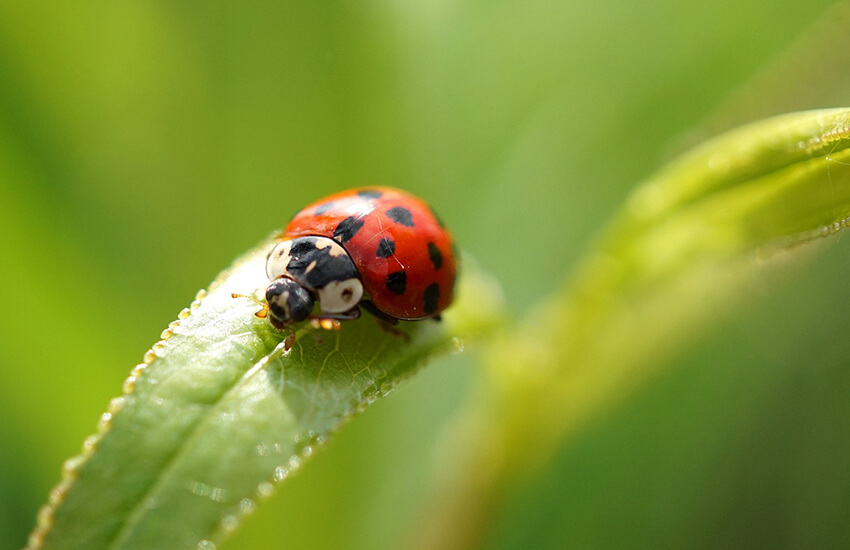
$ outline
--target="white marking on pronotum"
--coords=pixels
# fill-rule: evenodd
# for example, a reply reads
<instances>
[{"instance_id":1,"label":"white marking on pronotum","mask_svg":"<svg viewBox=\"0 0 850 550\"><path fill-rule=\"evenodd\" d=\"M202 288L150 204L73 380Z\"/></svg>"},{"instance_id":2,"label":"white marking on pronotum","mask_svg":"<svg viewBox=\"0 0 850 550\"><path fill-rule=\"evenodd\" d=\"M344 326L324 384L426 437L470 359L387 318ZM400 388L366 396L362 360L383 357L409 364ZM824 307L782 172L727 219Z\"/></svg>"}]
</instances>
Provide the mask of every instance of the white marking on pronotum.
<instances>
[{"instance_id":1,"label":"white marking on pronotum","mask_svg":"<svg viewBox=\"0 0 850 550\"><path fill-rule=\"evenodd\" d=\"M272 250L268 258L266 265L266 270L267 276L271 281L286 273L290 259L290 255L292 244L292 240L286 240L278 243Z\"/></svg>"},{"instance_id":2,"label":"white marking on pronotum","mask_svg":"<svg viewBox=\"0 0 850 550\"><path fill-rule=\"evenodd\" d=\"M360 300L363 294L363 290L362 283L356 278L352 278L341 281L332 281L322 288L317 290L322 311L329 313L340 313L345 312L353 308Z\"/></svg>"},{"instance_id":3,"label":"white marking on pronotum","mask_svg":"<svg viewBox=\"0 0 850 550\"><path fill-rule=\"evenodd\" d=\"M347 254L345 250L340 244L333 240L329 238L323 237L317 237L315 244L317 250L322 250L326 248L330 247L329 254L332 257L343 256Z\"/></svg>"}]
</instances>

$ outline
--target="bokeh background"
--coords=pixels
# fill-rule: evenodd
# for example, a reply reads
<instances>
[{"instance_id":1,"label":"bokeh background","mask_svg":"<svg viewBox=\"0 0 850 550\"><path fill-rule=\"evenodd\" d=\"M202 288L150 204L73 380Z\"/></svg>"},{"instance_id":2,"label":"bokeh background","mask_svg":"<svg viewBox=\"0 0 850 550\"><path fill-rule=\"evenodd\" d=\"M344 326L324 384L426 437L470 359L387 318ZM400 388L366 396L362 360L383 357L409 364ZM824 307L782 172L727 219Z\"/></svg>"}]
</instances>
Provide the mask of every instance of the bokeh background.
<instances>
[{"instance_id":1,"label":"bokeh background","mask_svg":"<svg viewBox=\"0 0 850 550\"><path fill-rule=\"evenodd\" d=\"M177 313L229 262L287 220L300 206L331 192L362 183L401 186L433 202L465 250L501 282L511 315L522 316L562 284L580 254L636 184L682 149L726 128L788 109L850 105L844 56L850 9L827 1L720 0L702 3L649 0L637 3L540 0L118 3L98 0L80 3L3 2L0 11L0 548L21 547L64 459L75 454L129 371ZM850 243L839 235L816 260L784 279L755 285L753 302L724 321L648 383L588 424L540 471L505 482L504 497L484 543L489 548L833 548L850 546L850 339L846 338ZM451 453L438 452L446 429L478 375L474 345L466 353L436 362L387 399L377 402L249 519L225 548L397 548L411 537L431 480Z\"/></svg>"}]
</instances>

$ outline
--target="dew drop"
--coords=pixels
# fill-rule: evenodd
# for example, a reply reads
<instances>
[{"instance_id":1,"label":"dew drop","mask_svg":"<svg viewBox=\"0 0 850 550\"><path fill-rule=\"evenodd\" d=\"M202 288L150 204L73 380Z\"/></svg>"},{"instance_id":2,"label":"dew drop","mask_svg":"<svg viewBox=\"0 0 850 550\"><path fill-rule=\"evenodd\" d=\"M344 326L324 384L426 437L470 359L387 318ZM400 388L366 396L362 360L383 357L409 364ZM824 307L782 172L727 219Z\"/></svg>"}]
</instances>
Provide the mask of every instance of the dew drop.
<instances>
[{"instance_id":1,"label":"dew drop","mask_svg":"<svg viewBox=\"0 0 850 550\"><path fill-rule=\"evenodd\" d=\"M270 497L273 493L273 489L274 489L272 484L268 482L261 482L257 488L257 493L259 497L264 499Z\"/></svg>"},{"instance_id":2,"label":"dew drop","mask_svg":"<svg viewBox=\"0 0 850 550\"><path fill-rule=\"evenodd\" d=\"M200 496L204 496L208 495L209 491L209 487L207 485L200 482L195 481L190 484L189 489L192 493Z\"/></svg>"},{"instance_id":3,"label":"dew drop","mask_svg":"<svg viewBox=\"0 0 850 550\"><path fill-rule=\"evenodd\" d=\"M83 444L83 451L86 453L90 453L94 451L97 445L101 438L99 434L89 435L84 441Z\"/></svg>"},{"instance_id":4,"label":"dew drop","mask_svg":"<svg viewBox=\"0 0 850 550\"><path fill-rule=\"evenodd\" d=\"M135 388L136 377L131 375L123 382L122 389L125 394L131 394Z\"/></svg>"},{"instance_id":5,"label":"dew drop","mask_svg":"<svg viewBox=\"0 0 850 550\"><path fill-rule=\"evenodd\" d=\"M79 467L85 460L85 456L80 455L73 457L68 459L64 462L62 467L63 475L69 478L75 476L76 472Z\"/></svg>"},{"instance_id":6,"label":"dew drop","mask_svg":"<svg viewBox=\"0 0 850 550\"><path fill-rule=\"evenodd\" d=\"M235 530L238 526L239 522L238 518L234 515L227 515L222 518L221 523L221 527L226 531L231 532Z\"/></svg>"},{"instance_id":7,"label":"dew drop","mask_svg":"<svg viewBox=\"0 0 850 550\"><path fill-rule=\"evenodd\" d=\"M99 420L97 428L100 433L105 432L109 428L111 421L113 415L109 412L104 412L101 416Z\"/></svg>"},{"instance_id":8,"label":"dew drop","mask_svg":"<svg viewBox=\"0 0 850 550\"><path fill-rule=\"evenodd\" d=\"M44 531L38 529L29 536L28 542L28 548L36 549L41 547L43 543L44 535Z\"/></svg>"},{"instance_id":9,"label":"dew drop","mask_svg":"<svg viewBox=\"0 0 850 550\"><path fill-rule=\"evenodd\" d=\"M275 468L273 476L274 481L280 482L286 479L289 473L289 472L284 466L279 466Z\"/></svg>"},{"instance_id":10,"label":"dew drop","mask_svg":"<svg viewBox=\"0 0 850 550\"><path fill-rule=\"evenodd\" d=\"M298 469L301 465L301 458L296 455L293 455L289 460L289 464L291 469L294 470Z\"/></svg>"},{"instance_id":11,"label":"dew drop","mask_svg":"<svg viewBox=\"0 0 850 550\"><path fill-rule=\"evenodd\" d=\"M464 352L465 348L465 344L463 340L461 338L455 337L451 340L455 348L455 353L459 354Z\"/></svg>"},{"instance_id":12,"label":"dew drop","mask_svg":"<svg viewBox=\"0 0 850 550\"><path fill-rule=\"evenodd\" d=\"M43 505L39 510L37 516L37 524L42 527L48 527L52 522L54 513L54 509L48 505Z\"/></svg>"},{"instance_id":13,"label":"dew drop","mask_svg":"<svg viewBox=\"0 0 850 550\"><path fill-rule=\"evenodd\" d=\"M248 498L244 498L240 501L239 506L240 512L246 515L253 513L256 508L256 504L252 499Z\"/></svg>"},{"instance_id":14,"label":"dew drop","mask_svg":"<svg viewBox=\"0 0 850 550\"><path fill-rule=\"evenodd\" d=\"M120 411L123 406L125 402L124 397L116 397L111 400L108 407L108 411L114 415L119 411Z\"/></svg>"},{"instance_id":15,"label":"dew drop","mask_svg":"<svg viewBox=\"0 0 850 550\"><path fill-rule=\"evenodd\" d=\"M212 541L206 540L201 540L197 545L197 550L216 550L216 546Z\"/></svg>"},{"instance_id":16,"label":"dew drop","mask_svg":"<svg viewBox=\"0 0 850 550\"><path fill-rule=\"evenodd\" d=\"M306 458L312 456L313 452L313 448L310 446L306 446L302 451L302 456Z\"/></svg>"},{"instance_id":17,"label":"dew drop","mask_svg":"<svg viewBox=\"0 0 850 550\"><path fill-rule=\"evenodd\" d=\"M66 479L61 482L55 487L51 490L49 494L48 501L49 505L54 506L58 506L61 502L70 487L70 481Z\"/></svg>"},{"instance_id":18,"label":"dew drop","mask_svg":"<svg viewBox=\"0 0 850 550\"><path fill-rule=\"evenodd\" d=\"M228 497L228 493L226 489L219 487L213 487L210 492L209 498L214 501L219 502L223 502L227 501Z\"/></svg>"}]
</instances>

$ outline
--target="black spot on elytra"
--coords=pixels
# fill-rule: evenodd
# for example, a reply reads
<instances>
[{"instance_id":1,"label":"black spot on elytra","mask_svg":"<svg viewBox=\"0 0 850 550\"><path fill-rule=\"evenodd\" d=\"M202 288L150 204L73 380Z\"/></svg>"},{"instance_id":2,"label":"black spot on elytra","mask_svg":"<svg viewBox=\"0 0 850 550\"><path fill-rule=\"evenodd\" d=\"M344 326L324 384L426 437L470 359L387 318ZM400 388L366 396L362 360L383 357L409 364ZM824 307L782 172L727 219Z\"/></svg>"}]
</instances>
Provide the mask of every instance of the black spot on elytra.
<instances>
[{"instance_id":1,"label":"black spot on elytra","mask_svg":"<svg viewBox=\"0 0 850 550\"><path fill-rule=\"evenodd\" d=\"M382 238L377 247L376 257L381 258L386 258L392 256L395 251L395 242L390 239L386 238Z\"/></svg>"},{"instance_id":2,"label":"black spot on elytra","mask_svg":"<svg viewBox=\"0 0 850 550\"><path fill-rule=\"evenodd\" d=\"M315 215L321 215L327 212L333 208L334 204L333 202L329 202L323 204L319 206L315 209Z\"/></svg>"},{"instance_id":3,"label":"black spot on elytra","mask_svg":"<svg viewBox=\"0 0 850 550\"><path fill-rule=\"evenodd\" d=\"M400 206L396 206L386 211L386 215L395 222L408 227L413 227L414 225L411 213L408 209Z\"/></svg>"},{"instance_id":4,"label":"black spot on elytra","mask_svg":"<svg viewBox=\"0 0 850 550\"><path fill-rule=\"evenodd\" d=\"M345 243L355 236L357 233L364 225L364 220L349 216L337 225L333 235L334 239L341 243Z\"/></svg>"},{"instance_id":5,"label":"black spot on elytra","mask_svg":"<svg viewBox=\"0 0 850 550\"><path fill-rule=\"evenodd\" d=\"M439 249L433 242L428 242L428 250L429 256L434 266L435 270L439 270L443 264L443 258L441 253Z\"/></svg>"},{"instance_id":6,"label":"black spot on elytra","mask_svg":"<svg viewBox=\"0 0 850 550\"><path fill-rule=\"evenodd\" d=\"M357 192L357 195L365 199L375 199L380 197L384 194L381 191L372 189L362 189Z\"/></svg>"},{"instance_id":7,"label":"black spot on elytra","mask_svg":"<svg viewBox=\"0 0 850 550\"><path fill-rule=\"evenodd\" d=\"M437 310L438 303L440 292L438 283L433 283L426 288L424 294L424 310L426 314L431 314Z\"/></svg>"},{"instance_id":8,"label":"black spot on elytra","mask_svg":"<svg viewBox=\"0 0 850 550\"><path fill-rule=\"evenodd\" d=\"M402 295L406 292L406 272L402 271L398 271L389 274L386 279L386 287L395 294Z\"/></svg>"}]
</instances>

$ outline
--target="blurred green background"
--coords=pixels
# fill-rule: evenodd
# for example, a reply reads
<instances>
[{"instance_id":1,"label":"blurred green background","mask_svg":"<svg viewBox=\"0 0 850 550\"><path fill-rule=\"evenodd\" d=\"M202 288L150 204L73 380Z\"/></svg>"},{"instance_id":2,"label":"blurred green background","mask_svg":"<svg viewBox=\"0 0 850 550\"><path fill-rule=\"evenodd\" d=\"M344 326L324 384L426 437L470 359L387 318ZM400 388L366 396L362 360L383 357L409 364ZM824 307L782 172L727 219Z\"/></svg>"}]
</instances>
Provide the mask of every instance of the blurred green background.
<instances>
[{"instance_id":1,"label":"blurred green background","mask_svg":"<svg viewBox=\"0 0 850 550\"><path fill-rule=\"evenodd\" d=\"M3 312L0 329L0 548L21 547L64 459L76 453L128 373L182 307L223 268L307 203L333 191L364 183L404 187L429 200L453 230L460 245L502 283L510 312L521 316L561 285L579 255L635 185L674 154L717 131L783 110L850 105L850 85L843 66L850 9L824 0L770 2L755 0L612 2L390 0L374 2L121 3L94 1L75 5L23 2L0 3L0 216ZM488 548L830 548L850 546L850 340L844 334L850 301L850 241L838 237L819 258L787 280L753 283L754 306L739 311L641 389L576 433L551 463L524 479L509 480L485 544ZM478 374L474 348L436 363L352 424L247 522L225 548L397 548L410 536L430 482L450 452L438 452L446 428Z\"/></svg>"}]
</instances>

